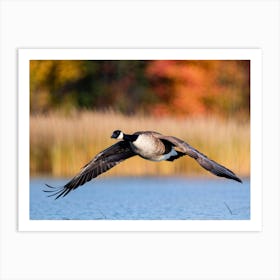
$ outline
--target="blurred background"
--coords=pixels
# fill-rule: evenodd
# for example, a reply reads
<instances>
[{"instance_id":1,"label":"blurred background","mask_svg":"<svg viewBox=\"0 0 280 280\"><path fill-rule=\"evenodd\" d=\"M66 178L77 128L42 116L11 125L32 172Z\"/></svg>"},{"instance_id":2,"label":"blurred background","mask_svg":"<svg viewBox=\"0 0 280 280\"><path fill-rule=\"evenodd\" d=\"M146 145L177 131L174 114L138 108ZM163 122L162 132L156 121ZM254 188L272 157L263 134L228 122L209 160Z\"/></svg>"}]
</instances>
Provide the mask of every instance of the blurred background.
<instances>
[{"instance_id":1,"label":"blurred background","mask_svg":"<svg viewBox=\"0 0 280 280\"><path fill-rule=\"evenodd\" d=\"M127 133L143 130L154 130L167 135L173 135L184 140L211 158L228 167L240 176L250 176L250 60L156 60L103 61L77 60L32 60L30 64L30 170L31 176L47 175L56 177L73 176L96 154L115 142L110 137L113 130L120 129ZM205 176L209 175L194 160L186 157L173 162L154 163L138 158L133 158L107 172L104 176L129 176L166 175Z\"/></svg>"}]
</instances>

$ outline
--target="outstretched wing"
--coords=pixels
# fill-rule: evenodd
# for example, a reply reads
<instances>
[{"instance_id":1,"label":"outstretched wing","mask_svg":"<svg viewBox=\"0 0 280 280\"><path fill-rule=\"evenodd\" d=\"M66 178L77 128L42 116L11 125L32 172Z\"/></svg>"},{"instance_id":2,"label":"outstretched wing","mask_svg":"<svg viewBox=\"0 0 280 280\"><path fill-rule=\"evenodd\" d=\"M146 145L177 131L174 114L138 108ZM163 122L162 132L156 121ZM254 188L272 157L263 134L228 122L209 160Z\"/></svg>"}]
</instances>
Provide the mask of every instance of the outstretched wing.
<instances>
[{"instance_id":1,"label":"outstretched wing","mask_svg":"<svg viewBox=\"0 0 280 280\"><path fill-rule=\"evenodd\" d=\"M93 159L82 168L82 170L65 185L61 187L53 187L46 184L49 189L43 191L51 193L49 196L56 196L56 199L62 196L66 196L69 192L75 189L89 181L94 178L110 169L121 162L135 155L135 154L131 149L129 143L124 141L120 141L96 155Z\"/></svg>"},{"instance_id":2,"label":"outstretched wing","mask_svg":"<svg viewBox=\"0 0 280 280\"><path fill-rule=\"evenodd\" d=\"M168 141L179 150L179 152L183 153L193 158L205 169L217 176L224 177L226 178L235 180L241 183L242 183L241 179L236 176L232 171L218 163L213 160L210 159L205 155L197 150L187 143L175 137L171 136L167 136L161 135L160 134L155 136L163 140Z\"/></svg>"}]
</instances>

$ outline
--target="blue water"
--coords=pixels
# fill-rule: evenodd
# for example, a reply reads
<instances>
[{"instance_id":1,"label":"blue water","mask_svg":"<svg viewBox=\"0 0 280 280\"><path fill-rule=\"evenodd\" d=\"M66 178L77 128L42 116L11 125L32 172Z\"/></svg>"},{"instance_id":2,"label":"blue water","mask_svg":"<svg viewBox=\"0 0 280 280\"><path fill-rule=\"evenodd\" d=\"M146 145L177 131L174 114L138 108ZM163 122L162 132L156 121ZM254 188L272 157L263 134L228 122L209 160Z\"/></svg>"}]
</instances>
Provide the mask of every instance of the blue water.
<instances>
[{"instance_id":1,"label":"blue water","mask_svg":"<svg viewBox=\"0 0 280 280\"><path fill-rule=\"evenodd\" d=\"M248 179L241 184L231 180L221 179L193 179L182 177L146 177L136 178L132 177L126 178L121 177L119 178L99 178L92 181L70 193L66 197L55 200L53 197L47 197L47 193L43 192L44 184L47 183L53 186L60 186L66 183L68 179L62 180L46 178L32 179L30 183L30 219L41 220L61 220L65 219L84 220L95 220L99 219L118 220L223 220L245 220L250 219L250 183Z\"/></svg>"}]
</instances>

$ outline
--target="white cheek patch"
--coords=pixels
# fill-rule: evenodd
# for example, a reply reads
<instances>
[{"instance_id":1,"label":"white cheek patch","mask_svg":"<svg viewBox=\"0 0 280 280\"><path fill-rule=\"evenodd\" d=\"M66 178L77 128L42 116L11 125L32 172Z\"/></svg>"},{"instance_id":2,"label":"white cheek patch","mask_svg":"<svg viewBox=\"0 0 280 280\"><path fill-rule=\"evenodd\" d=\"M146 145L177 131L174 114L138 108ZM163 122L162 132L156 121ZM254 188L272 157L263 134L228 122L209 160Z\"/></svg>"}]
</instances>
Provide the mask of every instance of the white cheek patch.
<instances>
[{"instance_id":1,"label":"white cheek patch","mask_svg":"<svg viewBox=\"0 0 280 280\"><path fill-rule=\"evenodd\" d=\"M117 138L117 139L122 140L124 136L122 131Z\"/></svg>"}]
</instances>

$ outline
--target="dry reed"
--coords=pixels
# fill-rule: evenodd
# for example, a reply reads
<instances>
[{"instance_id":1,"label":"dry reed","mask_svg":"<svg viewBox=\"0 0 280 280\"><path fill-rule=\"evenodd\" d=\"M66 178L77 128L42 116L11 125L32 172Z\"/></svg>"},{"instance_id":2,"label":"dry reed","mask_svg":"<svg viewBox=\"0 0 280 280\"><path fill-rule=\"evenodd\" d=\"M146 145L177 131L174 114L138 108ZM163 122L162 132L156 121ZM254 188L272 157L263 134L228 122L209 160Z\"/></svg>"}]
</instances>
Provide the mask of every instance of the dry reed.
<instances>
[{"instance_id":1,"label":"dry reed","mask_svg":"<svg viewBox=\"0 0 280 280\"><path fill-rule=\"evenodd\" d=\"M209 118L191 119L160 118L141 116L132 116L128 117L112 111L102 112L93 112L85 111L66 116L55 113L47 115L30 116L30 170L31 176L47 175L58 176L73 176L96 154L114 142L110 137L113 130L120 129L127 133L131 133L137 130L153 130L168 135L173 135L184 140L214 160L226 166L241 176L249 176L250 172L250 128L249 123L243 123L232 121L223 121ZM113 176L168 175L176 174L192 176L196 174L203 175L208 175L193 159L186 157L173 162L166 162L154 163L135 157L117 166L105 174Z\"/></svg>"}]
</instances>

